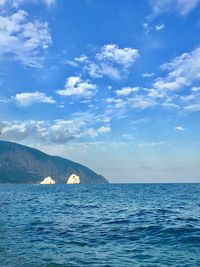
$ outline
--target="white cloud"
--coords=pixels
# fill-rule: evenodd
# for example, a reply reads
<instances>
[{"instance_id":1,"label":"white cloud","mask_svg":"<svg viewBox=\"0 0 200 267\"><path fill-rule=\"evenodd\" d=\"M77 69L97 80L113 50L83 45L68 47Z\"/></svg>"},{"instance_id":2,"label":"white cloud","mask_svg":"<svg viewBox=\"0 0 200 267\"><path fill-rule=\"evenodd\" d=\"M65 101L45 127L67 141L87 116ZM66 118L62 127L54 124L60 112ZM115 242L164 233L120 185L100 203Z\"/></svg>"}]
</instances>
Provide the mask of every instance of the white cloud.
<instances>
[{"instance_id":1,"label":"white cloud","mask_svg":"<svg viewBox=\"0 0 200 267\"><path fill-rule=\"evenodd\" d=\"M149 31L150 27L149 29L149 23L145 23L147 22L143 23L142 25L145 29Z\"/></svg>"},{"instance_id":2,"label":"white cloud","mask_svg":"<svg viewBox=\"0 0 200 267\"><path fill-rule=\"evenodd\" d=\"M195 92L200 92L200 86L194 86L193 88L192 86L192 91Z\"/></svg>"},{"instance_id":3,"label":"white cloud","mask_svg":"<svg viewBox=\"0 0 200 267\"><path fill-rule=\"evenodd\" d=\"M62 62L73 67L78 67L79 65L79 64L71 60L65 60Z\"/></svg>"},{"instance_id":4,"label":"white cloud","mask_svg":"<svg viewBox=\"0 0 200 267\"><path fill-rule=\"evenodd\" d=\"M106 99L106 103L109 104L110 104L114 102L114 98L110 97Z\"/></svg>"},{"instance_id":5,"label":"white cloud","mask_svg":"<svg viewBox=\"0 0 200 267\"><path fill-rule=\"evenodd\" d=\"M36 67L40 67L42 59L41 52L48 48L49 44L52 42L47 23L43 23L37 20L33 21L29 19L28 13L23 10L19 10L16 12L9 16L3 15L0 16L0 55L3 56L11 57L27 66Z\"/></svg>"},{"instance_id":6,"label":"white cloud","mask_svg":"<svg viewBox=\"0 0 200 267\"><path fill-rule=\"evenodd\" d=\"M199 1L200 0L150 0L150 5L152 9L152 15L149 17L153 18L160 15L164 13L171 12L176 12L180 15L183 16L188 14L198 5Z\"/></svg>"},{"instance_id":7,"label":"white cloud","mask_svg":"<svg viewBox=\"0 0 200 267\"><path fill-rule=\"evenodd\" d=\"M116 94L119 96L127 96L131 94L132 93L134 93L138 91L139 89L139 87L123 87L122 89L116 90Z\"/></svg>"},{"instance_id":8,"label":"white cloud","mask_svg":"<svg viewBox=\"0 0 200 267\"><path fill-rule=\"evenodd\" d=\"M160 30L164 29L165 25L166 24L157 24L156 26L155 24L155 29L156 31L160 31Z\"/></svg>"},{"instance_id":9,"label":"white cloud","mask_svg":"<svg viewBox=\"0 0 200 267\"><path fill-rule=\"evenodd\" d=\"M190 102L195 100L199 98L199 97L198 93L194 92L190 93L192 94L183 95L179 96L179 98L182 102L188 104L186 103L190 103Z\"/></svg>"},{"instance_id":10,"label":"white cloud","mask_svg":"<svg viewBox=\"0 0 200 267\"><path fill-rule=\"evenodd\" d=\"M116 108L119 110L121 110L123 116L127 113L131 112L130 111L130 109L143 110L148 109L146 108L151 108L161 103L160 99L161 97L151 95L147 93L147 89L143 88L140 88L140 92L132 95L128 94L128 91L122 91L123 93L124 94L120 96L124 98L120 98L110 97L109 96L106 100L107 105L108 103L109 108ZM116 112L116 110L112 111L115 112Z\"/></svg>"},{"instance_id":11,"label":"white cloud","mask_svg":"<svg viewBox=\"0 0 200 267\"><path fill-rule=\"evenodd\" d=\"M88 60L87 56L83 55L82 55L79 57L74 58L75 61L82 63Z\"/></svg>"},{"instance_id":12,"label":"white cloud","mask_svg":"<svg viewBox=\"0 0 200 267\"><path fill-rule=\"evenodd\" d=\"M144 27L146 33L149 33L151 31L160 31L165 28L165 24L161 23L163 24L151 24L146 22L141 25Z\"/></svg>"},{"instance_id":13,"label":"white cloud","mask_svg":"<svg viewBox=\"0 0 200 267\"><path fill-rule=\"evenodd\" d=\"M96 85L94 84L89 83L89 81L83 81L80 77L76 76L72 76L72 77L67 78L65 86L65 89L59 90L58 89L57 94L64 96L70 96L75 95L85 97L89 97L93 94L95 89L96 89Z\"/></svg>"},{"instance_id":14,"label":"white cloud","mask_svg":"<svg viewBox=\"0 0 200 267\"><path fill-rule=\"evenodd\" d=\"M130 67L135 61L139 56L139 53L137 49L129 48L120 48L115 44L109 44L103 46L100 51L96 56L99 61L103 61L107 62L116 63L121 65L126 68Z\"/></svg>"},{"instance_id":15,"label":"white cloud","mask_svg":"<svg viewBox=\"0 0 200 267\"><path fill-rule=\"evenodd\" d=\"M56 102L51 96L48 96L44 93L36 91L37 92L33 92L29 93L27 92L15 94L17 95L14 98L17 103L23 106L29 106L38 103L45 103L52 104Z\"/></svg>"},{"instance_id":16,"label":"white cloud","mask_svg":"<svg viewBox=\"0 0 200 267\"><path fill-rule=\"evenodd\" d=\"M189 90L189 93L180 95L178 97L179 102L183 109L188 112L196 112L200 111L200 91L198 86L193 86L191 90Z\"/></svg>"},{"instance_id":17,"label":"white cloud","mask_svg":"<svg viewBox=\"0 0 200 267\"><path fill-rule=\"evenodd\" d=\"M157 90L156 90L152 88L150 89L144 89L145 93L147 93L147 97L149 97L154 99L158 98L156 99L160 98L164 98L165 96L164 92Z\"/></svg>"},{"instance_id":18,"label":"white cloud","mask_svg":"<svg viewBox=\"0 0 200 267\"><path fill-rule=\"evenodd\" d=\"M191 112L196 112L200 111L200 104L198 103L194 103L196 104L193 104L185 106L185 110Z\"/></svg>"},{"instance_id":19,"label":"white cloud","mask_svg":"<svg viewBox=\"0 0 200 267\"><path fill-rule=\"evenodd\" d=\"M128 72L128 70L135 62L139 57L139 53L137 49L128 47L122 48L115 44L109 44L102 46L92 59L87 57L88 56L82 55L79 57L74 58L74 60L80 63L84 64L84 69L88 72L91 77L97 78L101 78L105 76L106 76L112 79L120 79L124 77Z\"/></svg>"},{"instance_id":20,"label":"white cloud","mask_svg":"<svg viewBox=\"0 0 200 267\"><path fill-rule=\"evenodd\" d=\"M27 0L0 0L0 6L3 6L7 4L11 6L11 7L18 8L19 8L20 5L26 2L27 2ZM47 7L49 7L53 6L56 2L56 0L41 0L37 1L33 0L29 0L29 2L30 2L34 3L32 4L40 2L44 3Z\"/></svg>"},{"instance_id":21,"label":"white cloud","mask_svg":"<svg viewBox=\"0 0 200 267\"><path fill-rule=\"evenodd\" d=\"M152 85L152 88L141 88L133 94L134 90L132 87L125 87L121 89L115 91L116 97L107 97L106 100L108 110L114 114L115 111L118 115L120 111L123 116L129 113L130 109L142 110L158 106L165 109L173 109L179 112L196 112L200 111L200 87L198 86L200 78L200 48L197 48L192 51L188 53L184 53L167 63L162 65L161 68L164 72L163 77L159 77L155 79Z\"/></svg>"},{"instance_id":22,"label":"white cloud","mask_svg":"<svg viewBox=\"0 0 200 267\"><path fill-rule=\"evenodd\" d=\"M180 109L180 106L178 104L165 100L167 101L165 101L160 105L167 109L178 109L176 110Z\"/></svg>"},{"instance_id":23,"label":"white cloud","mask_svg":"<svg viewBox=\"0 0 200 267\"><path fill-rule=\"evenodd\" d=\"M142 76L144 78L146 78L154 76L154 73L143 73Z\"/></svg>"},{"instance_id":24,"label":"white cloud","mask_svg":"<svg viewBox=\"0 0 200 267\"><path fill-rule=\"evenodd\" d=\"M107 133L111 131L111 130L110 126L101 126L98 130L99 133Z\"/></svg>"},{"instance_id":25,"label":"white cloud","mask_svg":"<svg viewBox=\"0 0 200 267\"><path fill-rule=\"evenodd\" d=\"M120 108L124 107L124 106L126 103L126 101L122 99L118 98L107 98L106 101L107 104L114 104L115 109L116 108Z\"/></svg>"},{"instance_id":26,"label":"white cloud","mask_svg":"<svg viewBox=\"0 0 200 267\"><path fill-rule=\"evenodd\" d=\"M170 145L166 142L162 141L158 141L158 142L142 143L137 144L140 146L150 146L151 147L163 145Z\"/></svg>"},{"instance_id":27,"label":"white cloud","mask_svg":"<svg viewBox=\"0 0 200 267\"><path fill-rule=\"evenodd\" d=\"M176 90L184 87L189 85L191 84L187 81L186 77L175 77L171 78L170 76L167 77L163 79L163 78L156 79L158 80L154 83L154 87L157 89L162 90Z\"/></svg>"},{"instance_id":28,"label":"white cloud","mask_svg":"<svg viewBox=\"0 0 200 267\"><path fill-rule=\"evenodd\" d=\"M36 121L28 120L30 121L20 122L22 123L14 121L12 122L3 122L3 126L1 126L1 130L2 138L5 138L6 140L19 141L29 138L33 138L37 139L38 138L44 140L45 137L46 139L47 133L47 129L43 127L44 122L42 121Z\"/></svg>"},{"instance_id":29,"label":"white cloud","mask_svg":"<svg viewBox=\"0 0 200 267\"><path fill-rule=\"evenodd\" d=\"M162 70L167 71L167 75L163 78L163 77L158 78L154 83L154 87L159 90L174 90L181 89L185 87L189 86L194 82L200 80L200 48L198 48L189 53L184 53L181 55L177 57L168 63L164 64L161 66Z\"/></svg>"},{"instance_id":30,"label":"white cloud","mask_svg":"<svg viewBox=\"0 0 200 267\"><path fill-rule=\"evenodd\" d=\"M84 143L88 139L94 138L99 136L99 135L107 133L111 130L110 126L104 123L102 126L98 124L100 123L100 116L90 113L75 113L67 119L60 119L49 121L39 121L35 120L19 121L0 121L1 138L4 139L13 141L34 142L45 144L64 144L76 140L80 142L84 139Z\"/></svg>"},{"instance_id":31,"label":"white cloud","mask_svg":"<svg viewBox=\"0 0 200 267\"><path fill-rule=\"evenodd\" d=\"M10 103L10 99L8 99L2 98L4 99L0 99L0 102L3 103Z\"/></svg>"},{"instance_id":32,"label":"white cloud","mask_svg":"<svg viewBox=\"0 0 200 267\"><path fill-rule=\"evenodd\" d=\"M135 109L141 109L141 110L149 108L155 106L157 103L154 98L147 97L146 95L137 95L134 97L130 98L128 102L129 102L130 107L134 108Z\"/></svg>"},{"instance_id":33,"label":"white cloud","mask_svg":"<svg viewBox=\"0 0 200 267\"><path fill-rule=\"evenodd\" d=\"M177 131L185 131L187 129L181 126L177 126L173 128Z\"/></svg>"},{"instance_id":34,"label":"white cloud","mask_svg":"<svg viewBox=\"0 0 200 267\"><path fill-rule=\"evenodd\" d=\"M121 78L122 76L120 68L116 67L106 63L98 63L90 62L86 67L86 69L91 77L96 78L103 78L101 77L106 76L116 80Z\"/></svg>"}]
</instances>

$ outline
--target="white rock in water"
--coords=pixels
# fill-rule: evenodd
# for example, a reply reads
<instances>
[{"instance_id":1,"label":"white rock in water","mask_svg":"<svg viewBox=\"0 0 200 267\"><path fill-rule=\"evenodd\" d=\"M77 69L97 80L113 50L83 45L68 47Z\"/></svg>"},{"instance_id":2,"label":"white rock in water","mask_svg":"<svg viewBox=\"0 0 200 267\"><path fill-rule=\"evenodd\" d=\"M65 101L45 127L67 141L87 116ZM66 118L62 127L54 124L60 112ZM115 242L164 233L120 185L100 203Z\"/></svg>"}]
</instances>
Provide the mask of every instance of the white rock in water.
<instances>
[{"instance_id":1,"label":"white rock in water","mask_svg":"<svg viewBox=\"0 0 200 267\"><path fill-rule=\"evenodd\" d=\"M55 181L50 177L46 177L47 178L44 178L43 182L42 180L40 184L55 184Z\"/></svg>"},{"instance_id":2,"label":"white rock in water","mask_svg":"<svg viewBox=\"0 0 200 267\"><path fill-rule=\"evenodd\" d=\"M69 180L68 178L67 184L80 184L80 177L74 174L70 175Z\"/></svg>"}]
</instances>

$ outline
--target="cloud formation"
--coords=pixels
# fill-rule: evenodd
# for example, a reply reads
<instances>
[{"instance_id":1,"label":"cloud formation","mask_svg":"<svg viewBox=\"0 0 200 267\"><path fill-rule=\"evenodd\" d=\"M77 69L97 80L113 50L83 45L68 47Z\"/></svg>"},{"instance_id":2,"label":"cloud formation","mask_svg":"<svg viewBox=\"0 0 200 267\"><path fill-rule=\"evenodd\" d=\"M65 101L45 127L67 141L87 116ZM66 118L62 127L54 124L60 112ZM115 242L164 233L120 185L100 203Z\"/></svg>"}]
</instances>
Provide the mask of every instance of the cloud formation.
<instances>
[{"instance_id":1,"label":"cloud formation","mask_svg":"<svg viewBox=\"0 0 200 267\"><path fill-rule=\"evenodd\" d=\"M17 8L22 4L25 2L28 2L24 0L0 0L0 6L3 6L8 5L12 7ZM53 6L56 2L56 0L39 0L39 2L43 3L48 7ZM30 2L34 3L38 3L34 0L30 0Z\"/></svg>"},{"instance_id":2,"label":"cloud formation","mask_svg":"<svg viewBox=\"0 0 200 267\"><path fill-rule=\"evenodd\" d=\"M160 90L177 90L189 86L194 82L200 80L200 48L196 48L196 49L188 53L184 53L181 55L175 58L171 61L167 63L162 65L161 68L162 70L167 72L167 75L165 77L161 77L156 80L153 86L157 89Z\"/></svg>"},{"instance_id":3,"label":"cloud formation","mask_svg":"<svg viewBox=\"0 0 200 267\"><path fill-rule=\"evenodd\" d=\"M155 75L154 73L143 73L142 76L143 78L147 78L151 77Z\"/></svg>"},{"instance_id":4,"label":"cloud formation","mask_svg":"<svg viewBox=\"0 0 200 267\"><path fill-rule=\"evenodd\" d=\"M132 93L134 93L138 91L139 89L139 87L124 87L118 90L116 90L116 94L119 96L127 96L131 94Z\"/></svg>"},{"instance_id":5,"label":"cloud formation","mask_svg":"<svg viewBox=\"0 0 200 267\"><path fill-rule=\"evenodd\" d=\"M1 121L0 124L1 138L8 140L19 142L22 141L27 141L40 143L59 144L64 144L74 140L80 141L85 140L89 140L99 136L99 135L108 133L112 130L109 125L99 121L99 118L93 114L74 114L73 118L69 119L59 119L51 121L39 121L35 120L19 121Z\"/></svg>"},{"instance_id":6,"label":"cloud formation","mask_svg":"<svg viewBox=\"0 0 200 267\"><path fill-rule=\"evenodd\" d=\"M200 111L200 89L199 85L200 77L200 48L198 47L190 52L181 54L181 55L162 65L160 67L163 72L163 76L160 76L154 79L149 86L149 88L139 87L141 88L128 86L114 91L114 98L113 95L106 98L106 103L110 110L115 110L115 112L123 112L124 115L129 113L130 109L142 110L157 107L170 110L173 109L180 113L196 112ZM150 77L155 74L144 73L142 77Z\"/></svg>"},{"instance_id":7,"label":"cloud formation","mask_svg":"<svg viewBox=\"0 0 200 267\"><path fill-rule=\"evenodd\" d=\"M188 14L199 4L199 0L150 0L149 2L152 10L152 17L155 17L160 15L164 13L172 12L176 11L180 16L184 16Z\"/></svg>"},{"instance_id":8,"label":"cloud formation","mask_svg":"<svg viewBox=\"0 0 200 267\"><path fill-rule=\"evenodd\" d=\"M177 131L183 131L187 130L183 127L181 126L177 126L173 128Z\"/></svg>"},{"instance_id":9,"label":"cloud formation","mask_svg":"<svg viewBox=\"0 0 200 267\"><path fill-rule=\"evenodd\" d=\"M0 55L1 57L5 56L20 62L25 66L34 67L40 67L43 58L41 53L44 49L45 51L52 42L47 23L43 23L38 20L31 21L27 12L23 10L19 10L11 15L0 15Z\"/></svg>"},{"instance_id":10,"label":"cloud formation","mask_svg":"<svg viewBox=\"0 0 200 267\"><path fill-rule=\"evenodd\" d=\"M110 126L101 126L98 130L99 133L107 133L111 131L111 130Z\"/></svg>"},{"instance_id":11,"label":"cloud formation","mask_svg":"<svg viewBox=\"0 0 200 267\"><path fill-rule=\"evenodd\" d=\"M102 62L109 63L114 63L119 64L126 68L130 67L135 61L139 56L138 50L137 49L129 48L119 48L118 45L114 44L107 44L109 45L105 45L101 48L100 52L96 54L97 59Z\"/></svg>"},{"instance_id":12,"label":"cloud formation","mask_svg":"<svg viewBox=\"0 0 200 267\"><path fill-rule=\"evenodd\" d=\"M156 142L142 143L137 144L142 147L147 147L145 146L150 147L154 147L159 146L168 145L170 144L164 141L156 141Z\"/></svg>"},{"instance_id":13,"label":"cloud formation","mask_svg":"<svg viewBox=\"0 0 200 267\"><path fill-rule=\"evenodd\" d=\"M66 79L65 88L61 90L57 90L57 94L61 95L62 96L70 96L74 95L84 97L89 97L92 95L93 95L95 88L96 90L96 85L91 83L88 81L83 81L80 77L76 76L73 76Z\"/></svg>"},{"instance_id":14,"label":"cloud formation","mask_svg":"<svg viewBox=\"0 0 200 267\"><path fill-rule=\"evenodd\" d=\"M150 23L145 22L142 26L143 26L147 34L148 33L151 31L158 31L158 32L165 28L165 24L161 23L163 24L159 24L153 25L154 24L151 25Z\"/></svg>"},{"instance_id":15,"label":"cloud formation","mask_svg":"<svg viewBox=\"0 0 200 267\"><path fill-rule=\"evenodd\" d=\"M30 92L32 93L27 92L15 94L17 95L14 98L14 99L19 105L27 107L37 103L45 103L52 104L56 102L51 96L48 96L44 93L36 91L37 92Z\"/></svg>"},{"instance_id":16,"label":"cloud formation","mask_svg":"<svg viewBox=\"0 0 200 267\"><path fill-rule=\"evenodd\" d=\"M140 55L138 50L137 49L128 47L122 48L115 44L108 44L103 46L102 46L92 59L87 57L88 56L82 55L74 59L75 61L80 63L83 64L84 68L89 74L91 77L95 78L99 78L108 77L112 79L120 79L125 75L127 74L129 69L135 62L139 57Z\"/></svg>"}]
</instances>

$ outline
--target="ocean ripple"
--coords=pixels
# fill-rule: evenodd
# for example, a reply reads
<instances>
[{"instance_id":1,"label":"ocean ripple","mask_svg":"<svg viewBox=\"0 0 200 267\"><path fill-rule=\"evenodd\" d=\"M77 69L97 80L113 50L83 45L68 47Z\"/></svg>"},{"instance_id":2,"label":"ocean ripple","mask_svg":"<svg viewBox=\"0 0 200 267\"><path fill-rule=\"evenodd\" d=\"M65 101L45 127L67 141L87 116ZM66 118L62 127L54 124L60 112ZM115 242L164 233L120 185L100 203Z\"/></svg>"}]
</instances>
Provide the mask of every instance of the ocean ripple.
<instances>
[{"instance_id":1,"label":"ocean ripple","mask_svg":"<svg viewBox=\"0 0 200 267\"><path fill-rule=\"evenodd\" d=\"M0 267L56 267L85 266L108 267L171 266L179 266L183 267L200 266L200 184L150 184L146 185L134 184L111 185L88 186L84 185L73 186L61 185L46 186L26 185L0 185Z\"/></svg>"}]
</instances>

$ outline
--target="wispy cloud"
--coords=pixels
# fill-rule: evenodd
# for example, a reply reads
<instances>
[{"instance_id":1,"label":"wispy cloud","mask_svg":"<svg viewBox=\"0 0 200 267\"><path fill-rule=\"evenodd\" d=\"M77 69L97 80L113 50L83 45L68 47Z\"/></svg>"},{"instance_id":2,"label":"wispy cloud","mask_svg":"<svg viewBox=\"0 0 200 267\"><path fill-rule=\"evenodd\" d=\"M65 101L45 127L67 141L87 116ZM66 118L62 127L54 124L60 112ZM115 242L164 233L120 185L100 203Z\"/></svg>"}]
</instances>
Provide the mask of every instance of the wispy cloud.
<instances>
[{"instance_id":1,"label":"wispy cloud","mask_svg":"<svg viewBox=\"0 0 200 267\"><path fill-rule=\"evenodd\" d=\"M199 0L158 0L149 0L150 6L152 10L152 15L149 17L153 18L158 16L164 13L173 12L177 12L180 16L184 16L188 14L199 4Z\"/></svg>"},{"instance_id":2,"label":"wispy cloud","mask_svg":"<svg viewBox=\"0 0 200 267\"><path fill-rule=\"evenodd\" d=\"M84 62L88 60L87 56L83 55L82 55L79 57L74 58L75 61L83 63Z\"/></svg>"},{"instance_id":3,"label":"wispy cloud","mask_svg":"<svg viewBox=\"0 0 200 267\"><path fill-rule=\"evenodd\" d=\"M30 20L28 13L23 10L19 10L16 12L9 16L3 15L0 16L0 53L1 57L4 56L9 57L15 60L19 61L26 66L35 67L40 67L43 58L41 52L46 49L52 42L47 23L44 23L37 20L33 21Z\"/></svg>"},{"instance_id":4,"label":"wispy cloud","mask_svg":"<svg viewBox=\"0 0 200 267\"><path fill-rule=\"evenodd\" d=\"M166 24L157 24L156 26L155 24L155 29L156 31L160 31L160 30L164 29L165 25Z\"/></svg>"},{"instance_id":5,"label":"wispy cloud","mask_svg":"<svg viewBox=\"0 0 200 267\"><path fill-rule=\"evenodd\" d=\"M153 107L153 106L157 105L157 103L155 99L153 98L151 98L145 95L137 95L134 97L130 98L128 102L129 102L129 106L132 108L142 110Z\"/></svg>"},{"instance_id":6,"label":"wispy cloud","mask_svg":"<svg viewBox=\"0 0 200 267\"><path fill-rule=\"evenodd\" d=\"M19 8L19 6L26 2L28 2L25 0L0 0L0 6L2 6L9 5L10 7ZM56 2L56 0L39 0L37 1L33 0L29 0L29 2L32 2L33 4L36 3L40 3L40 2L44 4L48 7L49 7L53 6Z\"/></svg>"},{"instance_id":7,"label":"wispy cloud","mask_svg":"<svg viewBox=\"0 0 200 267\"><path fill-rule=\"evenodd\" d=\"M177 131L185 131L187 129L181 126L177 126L173 128Z\"/></svg>"},{"instance_id":8,"label":"wispy cloud","mask_svg":"<svg viewBox=\"0 0 200 267\"><path fill-rule=\"evenodd\" d=\"M4 98L0 98L0 102L3 103L10 103L11 100L9 99Z\"/></svg>"},{"instance_id":9,"label":"wispy cloud","mask_svg":"<svg viewBox=\"0 0 200 267\"><path fill-rule=\"evenodd\" d=\"M183 53L183 54L175 58L171 61L167 63L162 65L161 68L162 70L167 72L167 75L165 77L161 77L156 80L153 86L157 89L160 90L176 90L189 86L195 81L200 80L200 48L197 48L191 52L187 53Z\"/></svg>"},{"instance_id":10,"label":"wispy cloud","mask_svg":"<svg viewBox=\"0 0 200 267\"><path fill-rule=\"evenodd\" d=\"M198 103L193 103L195 104L190 104L186 106L185 105L185 110L191 112L196 112L200 111L200 104Z\"/></svg>"},{"instance_id":11,"label":"wispy cloud","mask_svg":"<svg viewBox=\"0 0 200 267\"><path fill-rule=\"evenodd\" d=\"M78 63L72 60L65 60L61 62L63 63L73 67L77 67L80 65Z\"/></svg>"},{"instance_id":12,"label":"wispy cloud","mask_svg":"<svg viewBox=\"0 0 200 267\"><path fill-rule=\"evenodd\" d=\"M143 26L147 34L148 33L151 31L160 31L165 28L165 24L164 23L160 24L152 24L148 22L144 22L142 26Z\"/></svg>"},{"instance_id":13,"label":"wispy cloud","mask_svg":"<svg viewBox=\"0 0 200 267\"><path fill-rule=\"evenodd\" d=\"M138 146L145 147L145 146L150 147L160 146L164 145L168 145L170 144L164 141L157 141L155 142L143 143L139 143Z\"/></svg>"},{"instance_id":14,"label":"wispy cloud","mask_svg":"<svg viewBox=\"0 0 200 267\"><path fill-rule=\"evenodd\" d=\"M151 77L155 75L154 73L143 73L142 76L143 78L147 78Z\"/></svg>"},{"instance_id":15,"label":"wispy cloud","mask_svg":"<svg viewBox=\"0 0 200 267\"><path fill-rule=\"evenodd\" d=\"M113 79L120 79L126 74L127 74L129 69L135 62L139 57L139 52L137 49L128 47L122 48L115 44L109 44L102 46L99 50L94 56L93 58L88 58L87 56L83 55L74 59L77 62L84 64L84 69L88 72L91 77L96 78L101 78L105 76L110 78Z\"/></svg>"},{"instance_id":16,"label":"wispy cloud","mask_svg":"<svg viewBox=\"0 0 200 267\"><path fill-rule=\"evenodd\" d=\"M107 104L112 111L113 109L113 113L115 113L116 112L115 108L116 109L118 110L117 113L120 109L122 113L123 111L123 115L128 114L132 108L139 111L155 107L157 105L161 102L160 101L153 97L149 97L145 92L145 91L141 89L139 94L135 93L134 95L129 95L129 94L121 96L121 98L118 96L117 98L113 97L107 98L106 101Z\"/></svg>"}]
</instances>

